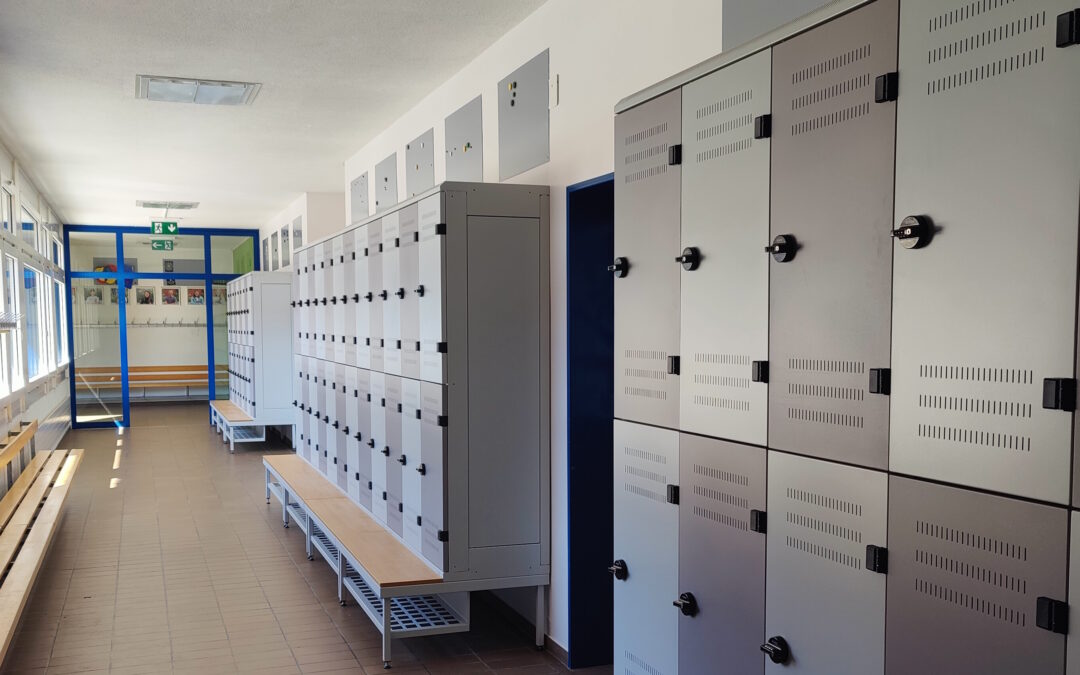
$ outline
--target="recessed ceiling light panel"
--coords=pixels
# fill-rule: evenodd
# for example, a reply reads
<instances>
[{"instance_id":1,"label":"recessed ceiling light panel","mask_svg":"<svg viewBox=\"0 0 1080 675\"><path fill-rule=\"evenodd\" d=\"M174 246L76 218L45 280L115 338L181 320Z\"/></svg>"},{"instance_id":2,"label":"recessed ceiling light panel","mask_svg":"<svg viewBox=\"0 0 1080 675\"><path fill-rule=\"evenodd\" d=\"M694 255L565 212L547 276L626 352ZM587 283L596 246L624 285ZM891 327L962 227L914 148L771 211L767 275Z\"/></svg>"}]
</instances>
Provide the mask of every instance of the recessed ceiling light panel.
<instances>
[{"instance_id":1,"label":"recessed ceiling light panel","mask_svg":"<svg viewBox=\"0 0 1080 675\"><path fill-rule=\"evenodd\" d=\"M139 207L153 209L186 210L197 208L200 203L196 202L170 201L162 201L136 200L136 206Z\"/></svg>"},{"instance_id":2,"label":"recessed ceiling light panel","mask_svg":"<svg viewBox=\"0 0 1080 675\"><path fill-rule=\"evenodd\" d=\"M250 105L262 86L257 83L219 81L144 75L136 75L136 97L159 102L192 103L211 105Z\"/></svg>"}]
</instances>

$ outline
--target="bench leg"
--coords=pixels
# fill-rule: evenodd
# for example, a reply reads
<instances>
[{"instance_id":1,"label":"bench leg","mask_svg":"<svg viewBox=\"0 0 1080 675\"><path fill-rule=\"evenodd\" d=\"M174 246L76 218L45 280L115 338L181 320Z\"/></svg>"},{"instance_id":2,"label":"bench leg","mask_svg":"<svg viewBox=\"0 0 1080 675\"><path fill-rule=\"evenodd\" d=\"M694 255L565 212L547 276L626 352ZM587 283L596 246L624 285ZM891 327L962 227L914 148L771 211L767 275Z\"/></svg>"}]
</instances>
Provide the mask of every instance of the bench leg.
<instances>
[{"instance_id":1,"label":"bench leg","mask_svg":"<svg viewBox=\"0 0 1080 675\"><path fill-rule=\"evenodd\" d=\"M271 481L271 474L268 468L265 472L265 483L266 503L270 505L271 491L270 487Z\"/></svg>"},{"instance_id":2,"label":"bench leg","mask_svg":"<svg viewBox=\"0 0 1080 675\"><path fill-rule=\"evenodd\" d=\"M338 567L337 588L339 604L341 606L346 606L346 599L344 585L344 575L346 562L339 547L337 559Z\"/></svg>"},{"instance_id":3,"label":"bench leg","mask_svg":"<svg viewBox=\"0 0 1080 675\"><path fill-rule=\"evenodd\" d=\"M391 600L383 597L382 602L383 625L382 630L382 646L383 666L385 670L391 668Z\"/></svg>"},{"instance_id":4,"label":"bench leg","mask_svg":"<svg viewBox=\"0 0 1080 675\"><path fill-rule=\"evenodd\" d=\"M309 514L308 519L308 523L306 537L306 549L307 559L310 561L314 560L312 541L313 523Z\"/></svg>"},{"instance_id":5,"label":"bench leg","mask_svg":"<svg viewBox=\"0 0 1080 675\"><path fill-rule=\"evenodd\" d=\"M535 645L537 650L544 650L547 618L546 595L546 586L537 586L535 629Z\"/></svg>"},{"instance_id":6,"label":"bench leg","mask_svg":"<svg viewBox=\"0 0 1080 675\"><path fill-rule=\"evenodd\" d=\"M283 525L285 528L289 528L289 518L287 509L290 495L283 482L282 487L283 502L282 500L282 515Z\"/></svg>"}]
</instances>

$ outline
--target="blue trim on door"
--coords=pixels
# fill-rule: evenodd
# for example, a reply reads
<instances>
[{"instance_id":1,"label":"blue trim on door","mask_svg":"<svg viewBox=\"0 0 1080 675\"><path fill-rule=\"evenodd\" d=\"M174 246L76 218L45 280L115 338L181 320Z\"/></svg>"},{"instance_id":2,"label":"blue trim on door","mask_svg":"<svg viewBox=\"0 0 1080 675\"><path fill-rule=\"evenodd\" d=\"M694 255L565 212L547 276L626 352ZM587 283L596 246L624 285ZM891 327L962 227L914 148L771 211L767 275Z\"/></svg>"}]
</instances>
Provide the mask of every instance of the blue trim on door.
<instances>
[{"instance_id":1,"label":"blue trim on door","mask_svg":"<svg viewBox=\"0 0 1080 675\"><path fill-rule=\"evenodd\" d=\"M125 263L123 237L119 231L116 235L117 264L118 274L117 284L118 292L118 313L121 371L122 418L120 426L125 427L130 426L130 399L128 367L127 331L126 308L126 291L129 274Z\"/></svg>"}]
</instances>

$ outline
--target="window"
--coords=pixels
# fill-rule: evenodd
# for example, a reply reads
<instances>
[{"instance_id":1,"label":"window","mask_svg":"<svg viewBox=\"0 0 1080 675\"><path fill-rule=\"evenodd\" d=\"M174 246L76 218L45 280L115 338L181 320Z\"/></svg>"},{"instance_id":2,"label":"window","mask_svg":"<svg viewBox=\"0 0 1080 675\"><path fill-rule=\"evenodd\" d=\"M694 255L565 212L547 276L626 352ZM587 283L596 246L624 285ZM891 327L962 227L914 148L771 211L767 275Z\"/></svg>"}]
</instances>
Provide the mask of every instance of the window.
<instances>
[{"instance_id":1,"label":"window","mask_svg":"<svg viewBox=\"0 0 1080 675\"><path fill-rule=\"evenodd\" d=\"M64 284L60 281L55 279L54 284L53 300L55 321L55 343L56 365L64 365L67 361L67 339L65 330L66 326L65 315L66 311L64 291Z\"/></svg>"},{"instance_id":2,"label":"window","mask_svg":"<svg viewBox=\"0 0 1080 675\"><path fill-rule=\"evenodd\" d=\"M24 207L22 210L21 236L24 242L28 243L32 247L37 247L37 235L39 225L38 220Z\"/></svg>"},{"instance_id":3,"label":"window","mask_svg":"<svg viewBox=\"0 0 1080 675\"><path fill-rule=\"evenodd\" d=\"M0 218L2 218L2 227L4 231L10 231L12 219L12 196L6 191L0 188Z\"/></svg>"},{"instance_id":4,"label":"window","mask_svg":"<svg viewBox=\"0 0 1080 675\"><path fill-rule=\"evenodd\" d=\"M20 312L20 300L18 290L18 262L14 256L4 255L4 277L3 281L4 301L4 310L17 316ZM6 341L8 350L10 369L10 391L20 389L24 383L21 354L21 339L22 329L8 332Z\"/></svg>"},{"instance_id":5,"label":"window","mask_svg":"<svg viewBox=\"0 0 1080 675\"><path fill-rule=\"evenodd\" d=\"M24 265L23 270L24 286L26 291L25 328L27 347L27 367L28 379L32 381L44 373L47 368L45 327L42 317L45 301L40 291L41 284L40 280L41 274L38 270Z\"/></svg>"}]
</instances>

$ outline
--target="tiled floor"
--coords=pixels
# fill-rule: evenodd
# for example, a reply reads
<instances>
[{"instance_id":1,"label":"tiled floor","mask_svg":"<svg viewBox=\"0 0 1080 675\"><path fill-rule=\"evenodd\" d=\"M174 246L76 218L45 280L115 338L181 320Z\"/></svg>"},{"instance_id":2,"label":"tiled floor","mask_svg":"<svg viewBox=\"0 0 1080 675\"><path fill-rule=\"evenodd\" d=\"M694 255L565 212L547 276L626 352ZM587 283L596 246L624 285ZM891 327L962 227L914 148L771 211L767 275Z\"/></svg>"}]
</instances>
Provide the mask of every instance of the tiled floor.
<instances>
[{"instance_id":1,"label":"tiled floor","mask_svg":"<svg viewBox=\"0 0 1080 675\"><path fill-rule=\"evenodd\" d=\"M116 430L72 431L62 445L87 451L72 486L64 520L6 664L7 673L234 673L381 673L381 637L358 606L338 607L334 574L321 560L307 561L299 528L281 528L279 505L265 503L261 455L269 446L244 445L232 457L208 426L205 404L133 407L133 426L120 436ZM567 672L552 656L533 650L530 637L509 628L499 612L482 602L474 602L471 633L394 642L394 673L510 673L531 674ZM576 672L610 673L610 668Z\"/></svg>"}]
</instances>

